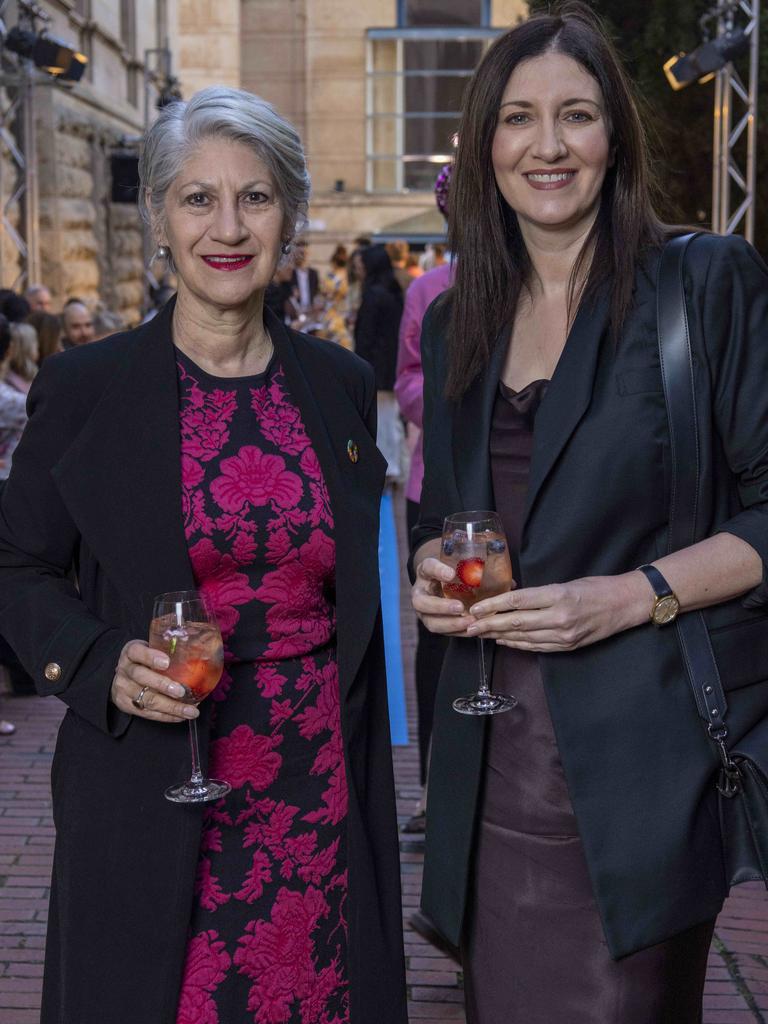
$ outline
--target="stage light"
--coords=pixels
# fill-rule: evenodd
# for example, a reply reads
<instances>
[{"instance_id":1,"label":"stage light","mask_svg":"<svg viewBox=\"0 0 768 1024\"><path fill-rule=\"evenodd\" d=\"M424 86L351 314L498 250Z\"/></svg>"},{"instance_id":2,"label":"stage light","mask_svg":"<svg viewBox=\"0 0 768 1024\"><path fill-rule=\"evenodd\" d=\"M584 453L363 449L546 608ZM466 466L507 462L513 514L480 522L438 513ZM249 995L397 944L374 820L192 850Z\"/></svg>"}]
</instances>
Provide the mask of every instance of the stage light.
<instances>
[{"instance_id":1,"label":"stage light","mask_svg":"<svg viewBox=\"0 0 768 1024\"><path fill-rule=\"evenodd\" d=\"M23 57L29 59L39 68L60 80L76 82L81 79L89 59L67 43L44 33L39 34L16 27L10 30L4 40L5 47Z\"/></svg>"},{"instance_id":2,"label":"stage light","mask_svg":"<svg viewBox=\"0 0 768 1024\"><path fill-rule=\"evenodd\" d=\"M736 29L711 40L706 41L689 54L682 53L669 59L663 66L666 77L673 89L679 90L694 82L705 83L726 65L748 51L750 43L749 37L742 29Z\"/></svg>"}]
</instances>

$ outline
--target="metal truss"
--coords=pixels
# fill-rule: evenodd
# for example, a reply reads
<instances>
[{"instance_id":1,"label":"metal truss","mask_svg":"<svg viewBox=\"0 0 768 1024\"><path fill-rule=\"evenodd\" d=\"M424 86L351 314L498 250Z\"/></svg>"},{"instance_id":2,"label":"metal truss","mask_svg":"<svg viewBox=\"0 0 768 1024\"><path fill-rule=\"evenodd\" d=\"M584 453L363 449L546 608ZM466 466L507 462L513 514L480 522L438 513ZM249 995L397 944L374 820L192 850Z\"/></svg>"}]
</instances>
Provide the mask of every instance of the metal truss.
<instances>
[{"instance_id":1,"label":"metal truss","mask_svg":"<svg viewBox=\"0 0 768 1024\"><path fill-rule=\"evenodd\" d=\"M730 234L742 228L747 241L753 242L756 201L756 162L760 0L735 0L719 4L701 20L716 20L718 37L739 28L749 37L749 71L746 85L731 62L715 75L713 156L712 227L717 233ZM737 103L742 112L740 117L733 109Z\"/></svg>"}]
</instances>

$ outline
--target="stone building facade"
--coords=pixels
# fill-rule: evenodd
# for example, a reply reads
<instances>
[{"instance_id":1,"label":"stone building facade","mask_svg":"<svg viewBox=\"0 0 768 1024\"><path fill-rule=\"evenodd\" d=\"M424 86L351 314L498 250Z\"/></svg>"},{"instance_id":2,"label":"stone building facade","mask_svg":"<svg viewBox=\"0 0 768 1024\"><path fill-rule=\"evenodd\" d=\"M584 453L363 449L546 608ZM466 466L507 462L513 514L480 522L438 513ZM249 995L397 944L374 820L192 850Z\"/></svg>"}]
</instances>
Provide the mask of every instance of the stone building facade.
<instances>
[{"instance_id":1,"label":"stone building facade","mask_svg":"<svg viewBox=\"0 0 768 1024\"><path fill-rule=\"evenodd\" d=\"M90 60L83 80L70 86L40 78L34 92L38 150L40 275L59 303L72 294L119 312L129 323L139 319L146 290L145 267L150 250L134 203L113 201L115 157L136 155L138 138L155 112L158 79L144 73L168 70L168 56L185 96L209 84L240 86L264 96L296 124L305 142L313 185L309 232L314 262L323 263L337 242L349 243L360 234L421 240L438 237L444 228L432 202L431 183L449 152L462 88L478 59L495 34L526 16L526 0L39 0L50 17L50 32L76 45ZM6 229L0 241L0 286L21 285L18 254ZM15 186L15 173L1 140L0 203L5 206ZM17 21L16 0L10 0L4 16L9 27ZM18 208L8 209L9 221L17 224Z\"/></svg>"},{"instance_id":2,"label":"stone building facade","mask_svg":"<svg viewBox=\"0 0 768 1024\"><path fill-rule=\"evenodd\" d=\"M177 0L44 0L39 4L51 21L36 25L77 48L90 59L83 79L73 84L56 82L42 72L34 75L33 98L37 150L39 279L51 288L58 306L69 296L78 296L94 307L99 304L121 314L130 324L139 320L145 288L143 231L135 203L113 201L112 172L115 155L134 152L145 121L144 68L158 66L158 51L172 35ZM5 230L0 253L0 284L22 288L27 284L24 263ZM0 146L3 169L0 202L6 207L17 184L18 173L5 146ZM11 0L4 13L9 28L18 22L18 4ZM15 90L11 84L0 97L5 107L13 100ZM7 211L12 222L19 223L20 208L12 203ZM14 58L4 58L5 71L13 71Z\"/></svg>"}]
</instances>

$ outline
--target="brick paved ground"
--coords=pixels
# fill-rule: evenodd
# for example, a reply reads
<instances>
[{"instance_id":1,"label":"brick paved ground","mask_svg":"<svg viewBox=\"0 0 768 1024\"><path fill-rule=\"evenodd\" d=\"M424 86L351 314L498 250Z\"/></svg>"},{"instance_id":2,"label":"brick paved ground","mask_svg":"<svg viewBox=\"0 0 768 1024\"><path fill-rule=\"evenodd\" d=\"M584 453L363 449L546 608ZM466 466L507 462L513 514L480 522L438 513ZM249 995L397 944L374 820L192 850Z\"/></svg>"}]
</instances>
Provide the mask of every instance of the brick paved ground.
<instances>
[{"instance_id":1,"label":"brick paved ground","mask_svg":"<svg viewBox=\"0 0 768 1024\"><path fill-rule=\"evenodd\" d=\"M0 697L0 714L14 721L19 728L14 738L0 738L0 1024L37 1024L39 1017L39 994L53 835L50 813L49 769L62 705L54 699ZM758 885L736 889L719 919L709 965L706 992L704 1024L768 1024L768 894ZM407 959L411 1024L442 1024L464 1020L459 968L410 929L406 920L418 903L422 858L419 841L402 837L401 850L403 885L405 950ZM400 822L410 815L418 795L418 766L415 745L394 751ZM411 735L415 735L411 671L415 628L403 594L403 636Z\"/></svg>"}]
</instances>

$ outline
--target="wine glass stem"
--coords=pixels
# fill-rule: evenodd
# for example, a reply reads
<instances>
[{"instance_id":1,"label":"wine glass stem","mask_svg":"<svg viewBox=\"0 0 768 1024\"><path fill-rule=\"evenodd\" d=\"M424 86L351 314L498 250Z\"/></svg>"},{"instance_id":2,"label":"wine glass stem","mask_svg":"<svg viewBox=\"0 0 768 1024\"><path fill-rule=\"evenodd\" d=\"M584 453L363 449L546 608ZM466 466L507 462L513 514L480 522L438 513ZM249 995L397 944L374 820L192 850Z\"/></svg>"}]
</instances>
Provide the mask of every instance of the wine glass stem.
<instances>
[{"instance_id":1,"label":"wine glass stem","mask_svg":"<svg viewBox=\"0 0 768 1024\"><path fill-rule=\"evenodd\" d=\"M200 767L200 760L198 744L198 739L196 719L189 720L191 754L192 758L192 772L190 781L196 784L202 784L203 778Z\"/></svg>"},{"instance_id":2,"label":"wine glass stem","mask_svg":"<svg viewBox=\"0 0 768 1024\"><path fill-rule=\"evenodd\" d=\"M477 638L479 657L480 681L478 691L478 695L484 697L490 695L490 690L488 685L485 661L483 638Z\"/></svg>"}]
</instances>

